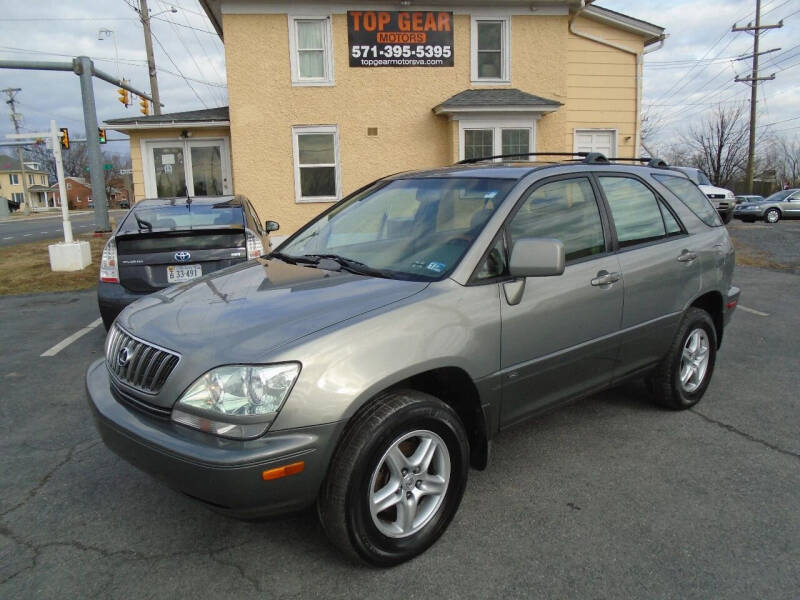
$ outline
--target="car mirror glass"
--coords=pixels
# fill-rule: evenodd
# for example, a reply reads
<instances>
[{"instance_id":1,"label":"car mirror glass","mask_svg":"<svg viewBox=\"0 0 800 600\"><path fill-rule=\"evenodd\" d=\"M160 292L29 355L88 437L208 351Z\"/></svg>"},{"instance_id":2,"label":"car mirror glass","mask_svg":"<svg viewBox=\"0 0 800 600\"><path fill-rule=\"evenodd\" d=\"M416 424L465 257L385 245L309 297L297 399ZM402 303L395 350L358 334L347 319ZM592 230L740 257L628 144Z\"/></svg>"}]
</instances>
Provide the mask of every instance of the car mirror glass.
<instances>
[{"instance_id":1,"label":"car mirror glass","mask_svg":"<svg viewBox=\"0 0 800 600\"><path fill-rule=\"evenodd\" d=\"M265 223L265 230L267 233L279 230L280 226L278 222L271 220L267 220Z\"/></svg>"}]
</instances>

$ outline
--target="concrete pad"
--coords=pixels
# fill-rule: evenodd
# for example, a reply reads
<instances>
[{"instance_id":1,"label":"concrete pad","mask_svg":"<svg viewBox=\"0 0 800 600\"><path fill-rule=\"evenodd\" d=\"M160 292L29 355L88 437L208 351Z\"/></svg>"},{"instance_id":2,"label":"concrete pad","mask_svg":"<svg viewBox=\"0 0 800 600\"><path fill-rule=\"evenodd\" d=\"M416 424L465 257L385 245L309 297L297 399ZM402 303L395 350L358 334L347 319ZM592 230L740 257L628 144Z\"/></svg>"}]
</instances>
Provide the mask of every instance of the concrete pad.
<instances>
[{"instance_id":1,"label":"concrete pad","mask_svg":"<svg viewBox=\"0 0 800 600\"><path fill-rule=\"evenodd\" d=\"M52 271L76 271L81 270L92 263L90 244L86 241L78 241L70 243L59 243L48 246L51 268Z\"/></svg>"}]
</instances>

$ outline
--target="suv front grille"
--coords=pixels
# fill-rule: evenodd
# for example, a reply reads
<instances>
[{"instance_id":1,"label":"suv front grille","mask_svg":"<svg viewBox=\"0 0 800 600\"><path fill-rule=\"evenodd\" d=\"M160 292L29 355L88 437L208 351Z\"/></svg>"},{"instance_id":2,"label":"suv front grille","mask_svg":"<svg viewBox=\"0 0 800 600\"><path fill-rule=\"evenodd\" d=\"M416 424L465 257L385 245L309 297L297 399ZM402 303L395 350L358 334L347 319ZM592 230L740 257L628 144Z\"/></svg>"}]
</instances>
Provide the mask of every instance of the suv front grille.
<instances>
[{"instance_id":1,"label":"suv front grille","mask_svg":"<svg viewBox=\"0 0 800 600\"><path fill-rule=\"evenodd\" d=\"M181 356L165 349L160 348L136 338L114 325L107 338L106 345L106 361L109 371L121 382L143 392L153 394L159 391L179 361Z\"/></svg>"}]
</instances>

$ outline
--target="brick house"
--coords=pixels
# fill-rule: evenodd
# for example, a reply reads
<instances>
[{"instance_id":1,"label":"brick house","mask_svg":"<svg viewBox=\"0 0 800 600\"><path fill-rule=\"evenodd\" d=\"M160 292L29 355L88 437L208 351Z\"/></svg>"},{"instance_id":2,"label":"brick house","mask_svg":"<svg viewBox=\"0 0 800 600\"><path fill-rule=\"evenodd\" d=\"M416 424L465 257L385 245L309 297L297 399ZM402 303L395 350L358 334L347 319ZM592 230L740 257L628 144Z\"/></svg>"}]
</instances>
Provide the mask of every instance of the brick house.
<instances>
[{"instance_id":1,"label":"brick house","mask_svg":"<svg viewBox=\"0 0 800 600\"><path fill-rule=\"evenodd\" d=\"M92 200L92 192L90 184L85 178L79 177L65 177L65 183L69 210L89 209L89 204ZM49 188L48 194L48 198L54 201L55 206L61 206L61 201L58 183Z\"/></svg>"}]
</instances>

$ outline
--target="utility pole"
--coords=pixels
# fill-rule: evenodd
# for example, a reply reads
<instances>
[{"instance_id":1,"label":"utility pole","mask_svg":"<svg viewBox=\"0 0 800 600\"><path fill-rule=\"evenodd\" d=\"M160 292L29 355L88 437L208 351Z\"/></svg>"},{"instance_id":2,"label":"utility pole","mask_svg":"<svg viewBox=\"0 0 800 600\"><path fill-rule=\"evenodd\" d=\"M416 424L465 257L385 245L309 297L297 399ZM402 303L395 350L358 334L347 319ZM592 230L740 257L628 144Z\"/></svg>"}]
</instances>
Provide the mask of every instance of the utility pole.
<instances>
[{"instance_id":1,"label":"utility pole","mask_svg":"<svg viewBox=\"0 0 800 600\"><path fill-rule=\"evenodd\" d=\"M152 39L150 25L150 17L147 0L139 0L140 9L139 12L144 31L145 43L150 81L151 91L151 95L153 99L153 108L155 116L161 114L160 98L158 87L157 74L152 44Z\"/></svg>"},{"instance_id":2,"label":"utility pole","mask_svg":"<svg viewBox=\"0 0 800 600\"><path fill-rule=\"evenodd\" d=\"M31 208L29 199L28 184L24 159L23 150L20 145L17 149L17 154L20 164L23 189L23 214L27 215L31 213ZM16 94L22 90L19 88L7 88L2 90L3 93L7 94L9 99L5 102L11 107L10 115L15 133L20 134L20 128L19 121L21 117L16 111L15 106L16 101L15 98Z\"/></svg>"},{"instance_id":3,"label":"utility pole","mask_svg":"<svg viewBox=\"0 0 800 600\"><path fill-rule=\"evenodd\" d=\"M752 73L750 77L736 77L735 82L747 82L751 86L749 142L746 181L747 193L752 195L755 164L756 128L757 110L757 98L758 82L775 79L774 73L767 77L759 77L759 46L760 34L762 30L778 28L783 27L783 22L773 25L761 25L761 0L756 0L756 7L755 26L752 22L744 27L732 26L732 32L753 32L754 37L752 63Z\"/></svg>"}]
</instances>

